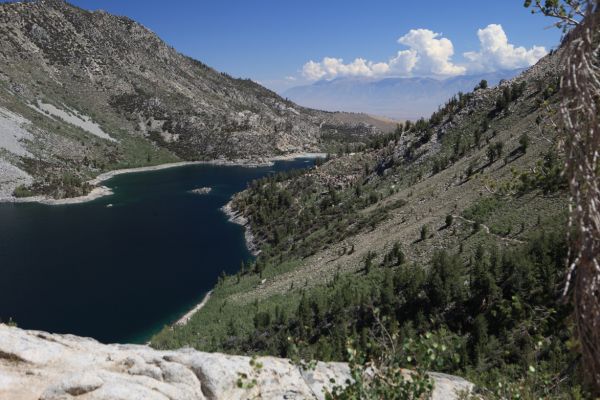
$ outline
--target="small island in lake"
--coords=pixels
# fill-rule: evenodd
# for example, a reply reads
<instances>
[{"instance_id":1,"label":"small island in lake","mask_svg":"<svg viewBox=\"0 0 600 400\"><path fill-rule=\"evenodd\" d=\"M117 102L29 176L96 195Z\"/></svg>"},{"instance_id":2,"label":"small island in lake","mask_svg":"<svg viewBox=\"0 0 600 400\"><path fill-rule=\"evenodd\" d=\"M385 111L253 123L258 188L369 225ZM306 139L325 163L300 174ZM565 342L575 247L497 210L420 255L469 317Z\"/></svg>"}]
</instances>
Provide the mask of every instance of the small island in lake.
<instances>
[{"instance_id":1,"label":"small island in lake","mask_svg":"<svg viewBox=\"0 0 600 400\"><path fill-rule=\"evenodd\" d=\"M201 187L188 191L193 194L202 195L209 194L212 190L212 188L210 187Z\"/></svg>"}]
</instances>

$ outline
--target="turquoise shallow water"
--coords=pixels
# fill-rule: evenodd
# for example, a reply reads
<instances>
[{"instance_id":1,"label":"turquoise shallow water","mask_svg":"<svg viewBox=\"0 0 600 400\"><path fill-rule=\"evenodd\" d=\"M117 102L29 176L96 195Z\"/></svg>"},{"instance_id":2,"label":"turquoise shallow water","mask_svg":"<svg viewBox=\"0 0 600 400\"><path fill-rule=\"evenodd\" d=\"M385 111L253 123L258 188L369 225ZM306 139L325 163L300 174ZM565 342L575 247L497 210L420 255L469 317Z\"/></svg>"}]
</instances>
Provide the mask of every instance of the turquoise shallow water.
<instances>
[{"instance_id":1,"label":"turquoise shallow water","mask_svg":"<svg viewBox=\"0 0 600 400\"><path fill-rule=\"evenodd\" d=\"M198 165L117 176L104 183L115 191L114 195L83 204L60 206L48 206L37 204L0 204L0 320L5 321L11 318L24 328L94 337L103 342L143 342L165 325L174 321L201 300L205 293L213 287L220 272L235 273L242 261L252 258L245 246L242 227L229 222L220 209L234 193L242 190L253 180L274 172L313 165L310 159L278 162L272 167L250 168L227 166ZM213 190L207 195L190 194L191 189L210 186Z\"/></svg>"}]
</instances>

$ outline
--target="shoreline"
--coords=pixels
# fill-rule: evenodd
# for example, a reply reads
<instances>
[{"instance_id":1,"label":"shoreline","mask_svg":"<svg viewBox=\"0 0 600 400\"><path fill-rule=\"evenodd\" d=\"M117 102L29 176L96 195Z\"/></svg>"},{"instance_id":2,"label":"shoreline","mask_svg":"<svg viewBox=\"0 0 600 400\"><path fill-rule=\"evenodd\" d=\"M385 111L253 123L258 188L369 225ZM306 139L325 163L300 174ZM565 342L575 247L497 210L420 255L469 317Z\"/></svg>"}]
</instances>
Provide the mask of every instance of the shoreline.
<instances>
[{"instance_id":1,"label":"shoreline","mask_svg":"<svg viewBox=\"0 0 600 400\"><path fill-rule=\"evenodd\" d=\"M37 196L20 198L12 197L0 198L0 203L38 203L51 206L58 205L66 205L79 204L91 201L114 194L111 189L101 183L119 175L125 174L155 171L193 165L237 166L252 168L272 166L275 161L281 161L292 160L300 158L322 158L327 155L324 153L294 153L258 159L249 159L227 160L221 159L205 161L186 161L162 164L151 166L130 168L114 170L102 173L93 179L86 182L94 187L87 195L69 198L60 199L56 199L45 196Z\"/></svg>"},{"instance_id":2,"label":"shoreline","mask_svg":"<svg viewBox=\"0 0 600 400\"><path fill-rule=\"evenodd\" d=\"M199 303L193 308L176 321L172 326L182 326L186 325L193 316L204 307L210 298L214 290L209 290L204 296L201 302Z\"/></svg>"},{"instance_id":3,"label":"shoreline","mask_svg":"<svg viewBox=\"0 0 600 400\"><path fill-rule=\"evenodd\" d=\"M213 165L255 167L271 166L276 161L282 161L303 158L320 158L325 157L325 153L295 153L286 155L271 157L263 161L237 160L233 161L225 160L177 162L144 167L115 170L103 173L87 182L95 187L86 195L72 198L54 199L42 196L23 198L0 198L0 203L6 202L19 203L31 203L35 202L46 205L66 205L83 203L114 194L112 190L106 186L98 186L103 182L119 175L133 173L155 171L191 165ZM231 222L244 227L244 236L247 248L252 255L256 256L260 253L254 236L249 226L248 220L239 212L234 211L232 207L232 199L226 204L221 209ZM197 305L172 324L172 326L185 326L191 318L205 306L214 291L210 290Z\"/></svg>"},{"instance_id":4,"label":"shoreline","mask_svg":"<svg viewBox=\"0 0 600 400\"><path fill-rule=\"evenodd\" d=\"M248 219L239 212L234 211L232 205L233 200L230 200L229 202L219 209L228 217L229 222L242 226L244 230L244 236L247 248L253 256L257 256L260 252L254 236L250 228ZM176 321L172 326L183 326L187 324L192 317L204 307L211 297L213 290L209 290L203 298L202 301ZM305 158L303 157L293 157L296 158Z\"/></svg>"},{"instance_id":5,"label":"shoreline","mask_svg":"<svg viewBox=\"0 0 600 400\"><path fill-rule=\"evenodd\" d=\"M4 198L0 198L0 203L36 203L53 206L60 205L68 205L84 203L98 199L107 196L112 195L113 191L109 188L105 186L95 186L87 195L61 199L55 199L44 196L38 196L19 198L12 197Z\"/></svg>"},{"instance_id":6,"label":"shoreline","mask_svg":"<svg viewBox=\"0 0 600 400\"><path fill-rule=\"evenodd\" d=\"M260 251L256 242L256 239L250 228L248 219L239 212L234 210L232 206L233 199L231 200L221 208L221 211L228 217L228 221L235 224L242 226L244 230L244 236L247 248L250 253L255 257L259 255Z\"/></svg>"}]
</instances>

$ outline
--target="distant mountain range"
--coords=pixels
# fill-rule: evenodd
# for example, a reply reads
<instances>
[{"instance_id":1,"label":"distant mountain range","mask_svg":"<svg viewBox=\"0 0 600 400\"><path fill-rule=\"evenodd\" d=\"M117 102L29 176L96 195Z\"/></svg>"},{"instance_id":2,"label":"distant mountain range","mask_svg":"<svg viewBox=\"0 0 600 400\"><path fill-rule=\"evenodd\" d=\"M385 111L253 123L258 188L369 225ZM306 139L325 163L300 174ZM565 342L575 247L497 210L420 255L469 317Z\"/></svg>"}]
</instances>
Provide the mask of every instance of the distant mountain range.
<instances>
[{"instance_id":1,"label":"distant mountain range","mask_svg":"<svg viewBox=\"0 0 600 400\"><path fill-rule=\"evenodd\" d=\"M441 80L430 78L387 78L383 79L347 78L340 78L332 80L322 80L310 85L300 86L286 90L282 95L301 105L331 111L363 112L371 114L385 116L397 119L414 119L424 116L428 116L449 98L460 91L469 92L483 79L487 80L490 86L496 85L501 79L509 79L518 75L523 69L517 69L476 75L462 76Z\"/></svg>"}]
</instances>

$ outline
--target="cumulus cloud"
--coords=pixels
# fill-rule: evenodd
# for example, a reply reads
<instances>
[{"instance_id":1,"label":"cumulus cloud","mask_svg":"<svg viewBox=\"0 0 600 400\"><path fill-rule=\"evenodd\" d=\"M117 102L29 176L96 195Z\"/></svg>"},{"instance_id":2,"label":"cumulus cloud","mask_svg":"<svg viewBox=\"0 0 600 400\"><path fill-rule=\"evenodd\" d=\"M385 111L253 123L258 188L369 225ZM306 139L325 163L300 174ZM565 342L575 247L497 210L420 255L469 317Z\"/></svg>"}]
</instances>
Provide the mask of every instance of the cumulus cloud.
<instances>
[{"instance_id":1,"label":"cumulus cloud","mask_svg":"<svg viewBox=\"0 0 600 400\"><path fill-rule=\"evenodd\" d=\"M374 63L361 58L357 58L352 62L347 64L340 58L325 57L321 62L310 61L303 66L303 74L307 79L316 80L323 78L334 78L338 76L356 76L369 77L385 75L389 69L389 65L385 63Z\"/></svg>"},{"instance_id":2,"label":"cumulus cloud","mask_svg":"<svg viewBox=\"0 0 600 400\"><path fill-rule=\"evenodd\" d=\"M320 63L310 60L303 66L302 73L304 77L310 80L317 80L323 78L326 74L322 67Z\"/></svg>"},{"instance_id":3,"label":"cumulus cloud","mask_svg":"<svg viewBox=\"0 0 600 400\"><path fill-rule=\"evenodd\" d=\"M501 25L492 24L483 29L479 29L478 34L480 45L480 50L464 53L465 62L459 63L453 62L454 46L450 39L444 37L440 34L427 29L413 29L398 39L398 43L408 48L400 51L385 62L375 62L358 58L346 64L342 58L325 57L319 62L311 60L303 66L302 73L305 78L310 80L331 79L338 77L430 76L441 78L462 75L471 72L489 72L502 69L514 69L532 65L547 53L544 47L535 46L528 50L523 47L516 47L510 43Z\"/></svg>"},{"instance_id":4,"label":"cumulus cloud","mask_svg":"<svg viewBox=\"0 0 600 400\"><path fill-rule=\"evenodd\" d=\"M483 29L479 29L477 34L480 42L480 50L477 52L468 52L464 53L465 58L469 61L469 69L473 71L482 72L494 71L500 69L513 69L531 66L548 53L544 47L534 46L529 50L523 47L516 47L508 42L508 38L501 25L497 24L491 24Z\"/></svg>"},{"instance_id":5,"label":"cumulus cloud","mask_svg":"<svg viewBox=\"0 0 600 400\"><path fill-rule=\"evenodd\" d=\"M401 51L389 62L393 65L399 62L402 65L407 65L410 67L405 71L399 70L398 72L410 74L445 76L451 76L460 75L465 73L465 67L454 64L451 59L454 54L454 47L451 41L440 34L427 29L413 29L407 34L398 39L398 43L410 48L406 51Z\"/></svg>"}]
</instances>

